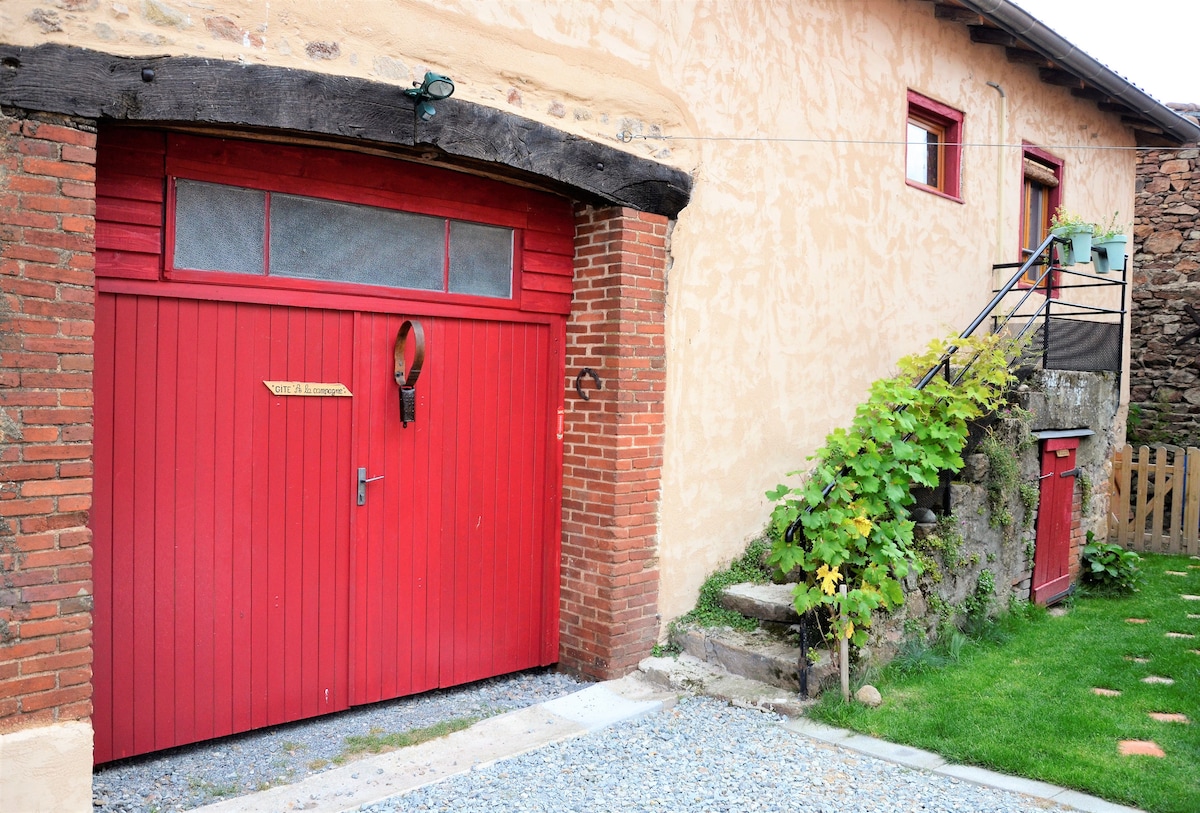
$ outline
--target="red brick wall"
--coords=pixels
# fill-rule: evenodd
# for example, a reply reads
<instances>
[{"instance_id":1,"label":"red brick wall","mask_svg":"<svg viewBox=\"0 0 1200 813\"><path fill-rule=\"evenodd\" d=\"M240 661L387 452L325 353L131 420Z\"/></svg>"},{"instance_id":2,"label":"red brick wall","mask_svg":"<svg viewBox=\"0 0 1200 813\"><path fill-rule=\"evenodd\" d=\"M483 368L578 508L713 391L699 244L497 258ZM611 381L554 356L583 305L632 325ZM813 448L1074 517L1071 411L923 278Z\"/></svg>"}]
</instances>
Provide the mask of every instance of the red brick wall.
<instances>
[{"instance_id":1,"label":"red brick wall","mask_svg":"<svg viewBox=\"0 0 1200 813\"><path fill-rule=\"evenodd\" d=\"M51 722L87 718L91 712L91 536L87 525L92 489L92 398L95 133L85 125L64 121L41 121L0 116L0 732Z\"/></svg>"},{"instance_id":2,"label":"red brick wall","mask_svg":"<svg viewBox=\"0 0 1200 813\"><path fill-rule=\"evenodd\" d=\"M603 680L629 672L652 648L658 633L657 599L658 591L657 529L664 428L665 353L664 330L668 222L666 218L623 208L580 207L576 211L575 271L572 313L567 326L567 393L564 421L563 553L561 605L561 664L568 669ZM578 397L574 379L584 367L594 369L603 383L600 390L586 377L582 384L590 400Z\"/></svg>"}]
</instances>

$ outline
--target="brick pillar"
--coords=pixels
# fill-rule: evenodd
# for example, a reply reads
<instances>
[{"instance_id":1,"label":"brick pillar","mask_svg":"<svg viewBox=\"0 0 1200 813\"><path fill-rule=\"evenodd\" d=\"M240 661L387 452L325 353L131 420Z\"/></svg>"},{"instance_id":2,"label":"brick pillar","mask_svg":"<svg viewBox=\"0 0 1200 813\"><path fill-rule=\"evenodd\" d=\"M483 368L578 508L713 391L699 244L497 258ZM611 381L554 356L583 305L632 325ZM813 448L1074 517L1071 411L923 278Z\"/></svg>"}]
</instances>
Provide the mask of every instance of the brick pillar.
<instances>
[{"instance_id":1,"label":"brick pillar","mask_svg":"<svg viewBox=\"0 0 1200 813\"><path fill-rule=\"evenodd\" d=\"M567 327L566 368L568 382L564 426L563 563L561 599L561 665L590 677L606 679L630 672L656 641L659 625L657 613L658 584L657 531L662 459L665 374L664 324L668 225L666 218L623 208L578 207L576 211L575 269L572 312ZM590 401L581 399L574 388L575 378L584 367L594 369L602 381L598 390L588 378L582 382Z\"/></svg>"},{"instance_id":2,"label":"brick pillar","mask_svg":"<svg viewBox=\"0 0 1200 813\"><path fill-rule=\"evenodd\" d=\"M0 734L38 726L87 719L91 712L91 534L87 526L92 490L92 384L94 297L95 132L84 122L14 118L0 114ZM90 729L86 729L86 762L90 764Z\"/></svg>"}]
</instances>

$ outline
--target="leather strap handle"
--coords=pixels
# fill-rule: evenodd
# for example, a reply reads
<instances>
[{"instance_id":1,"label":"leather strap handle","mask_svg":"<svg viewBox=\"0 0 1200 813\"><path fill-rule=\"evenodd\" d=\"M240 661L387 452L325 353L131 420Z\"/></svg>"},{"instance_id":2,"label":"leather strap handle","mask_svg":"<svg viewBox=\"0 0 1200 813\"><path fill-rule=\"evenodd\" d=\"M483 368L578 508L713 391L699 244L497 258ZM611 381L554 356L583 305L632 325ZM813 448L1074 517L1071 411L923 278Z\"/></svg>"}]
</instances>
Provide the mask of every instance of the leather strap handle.
<instances>
[{"instance_id":1,"label":"leather strap handle","mask_svg":"<svg viewBox=\"0 0 1200 813\"><path fill-rule=\"evenodd\" d=\"M425 355L425 339L423 327L419 321L405 320L399 329L394 347L394 374L397 385L402 388L415 386L421 372ZM406 371L405 366L405 355L406 343L411 332L414 344L414 357L411 365Z\"/></svg>"}]
</instances>

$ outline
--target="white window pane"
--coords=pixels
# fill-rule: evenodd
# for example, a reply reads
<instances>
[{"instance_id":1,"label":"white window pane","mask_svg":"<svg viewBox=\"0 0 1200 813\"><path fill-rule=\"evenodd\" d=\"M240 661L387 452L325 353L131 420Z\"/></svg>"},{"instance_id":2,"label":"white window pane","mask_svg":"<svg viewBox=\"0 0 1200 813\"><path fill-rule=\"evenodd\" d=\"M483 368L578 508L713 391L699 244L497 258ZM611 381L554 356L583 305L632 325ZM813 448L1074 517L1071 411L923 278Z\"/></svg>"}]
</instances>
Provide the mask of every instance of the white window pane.
<instances>
[{"instance_id":1,"label":"white window pane","mask_svg":"<svg viewBox=\"0 0 1200 813\"><path fill-rule=\"evenodd\" d=\"M175 185L175 222L173 267L179 269L222 271L260 275L264 273L265 193L258 190L178 179Z\"/></svg>"},{"instance_id":2,"label":"white window pane","mask_svg":"<svg viewBox=\"0 0 1200 813\"><path fill-rule=\"evenodd\" d=\"M405 213L392 210L288 195L274 194L271 200L270 269L271 275L323 280L351 282L409 289L442 290L445 249L445 223L443 219Z\"/></svg>"},{"instance_id":3,"label":"white window pane","mask_svg":"<svg viewBox=\"0 0 1200 813\"><path fill-rule=\"evenodd\" d=\"M450 269L449 288L451 292L502 298L511 298L513 255L513 230L457 221L452 221L450 236Z\"/></svg>"}]
</instances>

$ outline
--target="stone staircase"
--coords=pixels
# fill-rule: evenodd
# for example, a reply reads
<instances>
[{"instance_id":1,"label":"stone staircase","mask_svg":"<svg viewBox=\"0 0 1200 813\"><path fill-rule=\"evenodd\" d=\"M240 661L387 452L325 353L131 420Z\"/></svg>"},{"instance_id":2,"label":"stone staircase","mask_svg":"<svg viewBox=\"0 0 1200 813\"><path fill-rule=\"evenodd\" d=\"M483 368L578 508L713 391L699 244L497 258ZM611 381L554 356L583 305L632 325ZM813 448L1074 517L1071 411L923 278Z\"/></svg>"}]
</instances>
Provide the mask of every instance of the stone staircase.
<instances>
[{"instance_id":1,"label":"stone staircase","mask_svg":"<svg viewBox=\"0 0 1200 813\"><path fill-rule=\"evenodd\" d=\"M714 696L740 706L766 709L790 716L799 715L823 689L838 684L837 663L832 663L818 631L809 629L808 699L800 696L800 619L792 604L792 584L746 584L731 585L722 592L721 602L724 607L760 622L758 629L746 631L723 627L676 626L669 642L682 651L677 657L652 657L641 661L640 670L660 685Z\"/></svg>"}]
</instances>

